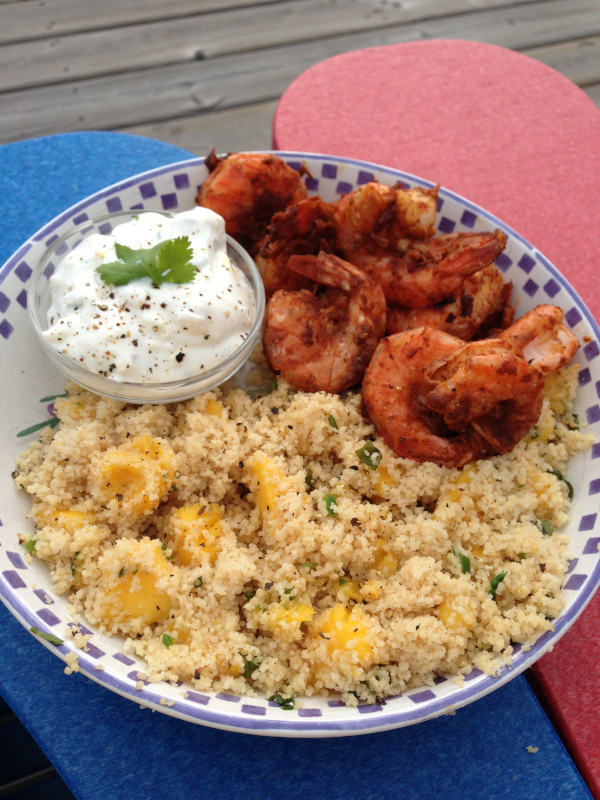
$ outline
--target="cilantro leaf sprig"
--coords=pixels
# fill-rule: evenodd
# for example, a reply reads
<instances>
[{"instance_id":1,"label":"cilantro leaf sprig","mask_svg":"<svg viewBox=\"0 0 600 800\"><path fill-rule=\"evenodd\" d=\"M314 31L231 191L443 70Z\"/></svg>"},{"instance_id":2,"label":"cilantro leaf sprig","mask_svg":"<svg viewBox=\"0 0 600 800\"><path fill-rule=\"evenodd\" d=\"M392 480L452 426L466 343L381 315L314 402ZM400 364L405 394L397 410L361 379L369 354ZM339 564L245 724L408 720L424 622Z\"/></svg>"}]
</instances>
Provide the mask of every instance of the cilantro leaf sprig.
<instances>
[{"instance_id":1,"label":"cilantro leaf sprig","mask_svg":"<svg viewBox=\"0 0 600 800\"><path fill-rule=\"evenodd\" d=\"M192 281L195 275L196 268L191 262L193 251L189 236L181 236L174 239L169 239L159 243L151 248L135 250L119 243L115 243L115 251L119 260L100 265L97 270L104 283L120 286L142 277L150 277L154 286L158 286L164 282L177 283L184 283Z\"/></svg>"}]
</instances>

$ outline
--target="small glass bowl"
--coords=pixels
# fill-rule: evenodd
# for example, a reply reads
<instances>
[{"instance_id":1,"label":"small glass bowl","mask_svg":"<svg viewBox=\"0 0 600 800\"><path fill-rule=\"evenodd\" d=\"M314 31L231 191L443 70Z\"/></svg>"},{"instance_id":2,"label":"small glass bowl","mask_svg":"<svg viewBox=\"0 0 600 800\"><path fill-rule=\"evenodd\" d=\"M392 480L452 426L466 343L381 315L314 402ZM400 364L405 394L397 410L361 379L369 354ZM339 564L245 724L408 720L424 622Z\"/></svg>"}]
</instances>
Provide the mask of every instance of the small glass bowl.
<instances>
[{"instance_id":1,"label":"small glass bowl","mask_svg":"<svg viewBox=\"0 0 600 800\"><path fill-rule=\"evenodd\" d=\"M218 364L194 376L165 382L147 383L119 381L91 371L65 354L59 352L41 335L48 327L47 312L51 302L50 279L57 264L85 238L94 233L109 234L116 225L126 222L142 212L131 210L89 219L66 232L49 246L35 265L31 281L28 306L34 329L45 351L53 363L68 379L97 394L133 404L155 404L181 401L215 388L227 380L244 365L252 352L261 333L265 307L265 293L261 276L255 263L246 251L231 237L227 236L227 251L230 259L244 274L252 289L255 305L255 316L248 336L239 347ZM168 217L173 214L154 211Z\"/></svg>"}]
</instances>

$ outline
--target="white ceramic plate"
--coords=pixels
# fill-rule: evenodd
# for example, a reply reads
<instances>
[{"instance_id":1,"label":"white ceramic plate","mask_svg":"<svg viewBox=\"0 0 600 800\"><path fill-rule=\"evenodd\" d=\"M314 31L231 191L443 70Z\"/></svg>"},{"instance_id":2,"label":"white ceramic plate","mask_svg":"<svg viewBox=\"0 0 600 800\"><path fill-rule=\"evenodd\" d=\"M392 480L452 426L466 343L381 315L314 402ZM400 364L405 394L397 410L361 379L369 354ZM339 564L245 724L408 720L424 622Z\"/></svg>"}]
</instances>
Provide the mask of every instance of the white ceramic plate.
<instances>
[{"instance_id":1,"label":"white ceramic plate","mask_svg":"<svg viewBox=\"0 0 600 800\"><path fill-rule=\"evenodd\" d=\"M567 477L575 489L569 532L572 558L564 587L566 606L551 632L545 634L528 650L517 647L512 665L495 678L474 670L459 687L451 678L440 678L434 686L414 689L380 704L348 708L332 698L302 698L290 712L267 700L221 694L200 693L185 685L151 684L135 689L143 663L122 652L122 640L86 629L92 636L86 653L67 641L59 647L42 641L63 660L71 650L77 653L80 670L106 687L141 704L190 721L236 731L279 736L332 736L373 732L413 724L467 704L496 689L534 663L566 632L590 599L600 580L599 555L600 443L570 461ZM180 210L192 206L197 189L208 174L202 159L192 159L149 171L102 190L64 212L41 229L10 258L0 271L0 366L4 380L0 409L3 429L2 456L4 467L0 481L0 598L27 629L34 627L63 639L65 626L73 623L65 599L53 593L46 566L35 559L27 565L17 536L28 536L32 529L26 518L29 499L15 489L9 473L18 453L37 436L40 426L55 424L51 397L63 391L63 378L51 365L36 340L26 312L28 283L32 265L43 250L55 239L86 219L123 209ZM567 324L584 344L575 358L581 365L576 411L600 441L600 331L588 310L564 278L531 244L490 214L465 199L442 189L439 196L437 229L441 232L502 229L508 236L507 247L496 263L519 295L519 314L546 301L563 307ZM330 200L373 178L383 183L430 186L428 182L397 171L354 160L299 153L277 153L292 166L306 165L312 177L306 180L309 191Z\"/></svg>"}]
</instances>

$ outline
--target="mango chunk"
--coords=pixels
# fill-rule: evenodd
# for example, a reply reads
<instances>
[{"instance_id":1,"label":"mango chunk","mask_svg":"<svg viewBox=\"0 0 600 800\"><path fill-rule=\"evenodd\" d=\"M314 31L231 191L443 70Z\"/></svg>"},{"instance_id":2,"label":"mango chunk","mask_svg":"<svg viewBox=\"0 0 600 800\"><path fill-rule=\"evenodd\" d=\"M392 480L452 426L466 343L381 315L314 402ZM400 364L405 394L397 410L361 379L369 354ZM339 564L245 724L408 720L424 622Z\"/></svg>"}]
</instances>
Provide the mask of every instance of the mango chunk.
<instances>
[{"instance_id":1,"label":"mango chunk","mask_svg":"<svg viewBox=\"0 0 600 800\"><path fill-rule=\"evenodd\" d=\"M174 455L159 442L145 434L117 448L110 448L99 456L92 469L92 493L104 503L115 499L127 510L140 515L151 513L159 504L168 491L173 481L172 460Z\"/></svg>"},{"instance_id":2,"label":"mango chunk","mask_svg":"<svg viewBox=\"0 0 600 800\"><path fill-rule=\"evenodd\" d=\"M398 571L398 561L395 555L389 551L387 542L382 538L378 538L376 542L375 555L373 564L374 568L388 576Z\"/></svg>"},{"instance_id":3,"label":"mango chunk","mask_svg":"<svg viewBox=\"0 0 600 800\"><path fill-rule=\"evenodd\" d=\"M103 622L112 628L134 628L141 631L144 627L165 620L173 607L169 594L157 586L159 579L169 574L169 565L159 544L149 539L141 540L119 540L110 559L110 564L105 564L103 568L104 585L111 587L102 591L101 605ZM121 565L115 577L114 572L118 565Z\"/></svg>"},{"instance_id":4,"label":"mango chunk","mask_svg":"<svg viewBox=\"0 0 600 800\"><path fill-rule=\"evenodd\" d=\"M384 495L386 489L393 485L394 481L386 467L379 463L376 474L377 478L374 487L375 492L380 495Z\"/></svg>"},{"instance_id":5,"label":"mango chunk","mask_svg":"<svg viewBox=\"0 0 600 800\"><path fill-rule=\"evenodd\" d=\"M215 561L217 553L217 541L222 532L221 520L222 516L220 506L214 502L210 504L193 504L180 507L173 512L172 519L172 532L167 539L172 549L175 562L184 566L201 563L203 553L207 553L211 563Z\"/></svg>"},{"instance_id":6,"label":"mango chunk","mask_svg":"<svg viewBox=\"0 0 600 800\"><path fill-rule=\"evenodd\" d=\"M204 413L213 416L223 419L225 418L225 408L223 404L219 401L213 398L209 398L206 402L204 409Z\"/></svg>"},{"instance_id":7,"label":"mango chunk","mask_svg":"<svg viewBox=\"0 0 600 800\"><path fill-rule=\"evenodd\" d=\"M277 516L282 512L278 504L278 500L283 494L287 481L283 470L265 455L258 453L250 460L248 465L251 472L257 480L257 487L253 494L262 516Z\"/></svg>"},{"instance_id":8,"label":"mango chunk","mask_svg":"<svg viewBox=\"0 0 600 800\"><path fill-rule=\"evenodd\" d=\"M314 616L314 609L311 603L297 599L290 602L270 604L257 618L261 629L265 630L284 640L289 640L301 638L302 634L300 627L302 623L311 622Z\"/></svg>"},{"instance_id":9,"label":"mango chunk","mask_svg":"<svg viewBox=\"0 0 600 800\"><path fill-rule=\"evenodd\" d=\"M436 607L435 613L438 618L445 626L448 630L460 633L466 633L472 626L474 622L472 611L465 610L464 613L458 611L451 599L446 599Z\"/></svg>"},{"instance_id":10,"label":"mango chunk","mask_svg":"<svg viewBox=\"0 0 600 800\"><path fill-rule=\"evenodd\" d=\"M372 662L373 652L369 639L369 629L368 622L358 606L350 610L343 605L337 604L314 617L313 626L319 636L325 640L328 653L332 656L336 651L353 652L357 654L359 662L363 665Z\"/></svg>"},{"instance_id":11,"label":"mango chunk","mask_svg":"<svg viewBox=\"0 0 600 800\"><path fill-rule=\"evenodd\" d=\"M368 580L361 585L360 590L361 599L363 599L368 602L377 600L381 595L382 587L374 581Z\"/></svg>"}]
</instances>

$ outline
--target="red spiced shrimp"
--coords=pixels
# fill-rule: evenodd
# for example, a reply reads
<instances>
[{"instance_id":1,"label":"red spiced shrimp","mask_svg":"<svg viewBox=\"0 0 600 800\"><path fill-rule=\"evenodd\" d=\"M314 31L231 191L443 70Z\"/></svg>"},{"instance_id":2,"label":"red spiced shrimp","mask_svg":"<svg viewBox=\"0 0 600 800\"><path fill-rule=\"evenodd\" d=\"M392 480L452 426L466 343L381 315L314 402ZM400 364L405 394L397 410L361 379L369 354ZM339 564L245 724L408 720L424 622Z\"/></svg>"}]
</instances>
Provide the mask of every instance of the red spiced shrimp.
<instances>
[{"instance_id":1,"label":"red spiced shrimp","mask_svg":"<svg viewBox=\"0 0 600 800\"><path fill-rule=\"evenodd\" d=\"M315 292L302 289L295 291L280 290L274 293L267 305L263 338L265 353L273 369L279 372L295 388L310 392L319 391L340 392L360 382L373 353L385 329L386 305L381 287L356 267L332 254L320 253L316 255L292 256L289 260L289 269L328 288Z\"/></svg>"},{"instance_id":2,"label":"red spiced shrimp","mask_svg":"<svg viewBox=\"0 0 600 800\"><path fill-rule=\"evenodd\" d=\"M264 234L273 214L306 197L307 192L300 173L290 167L280 158L271 154L249 153L235 153L221 159L216 156L213 151L206 161L210 174L200 188L196 197L196 204L210 208L225 219L227 233L237 240L244 246L253 251L256 244Z\"/></svg>"}]
</instances>

